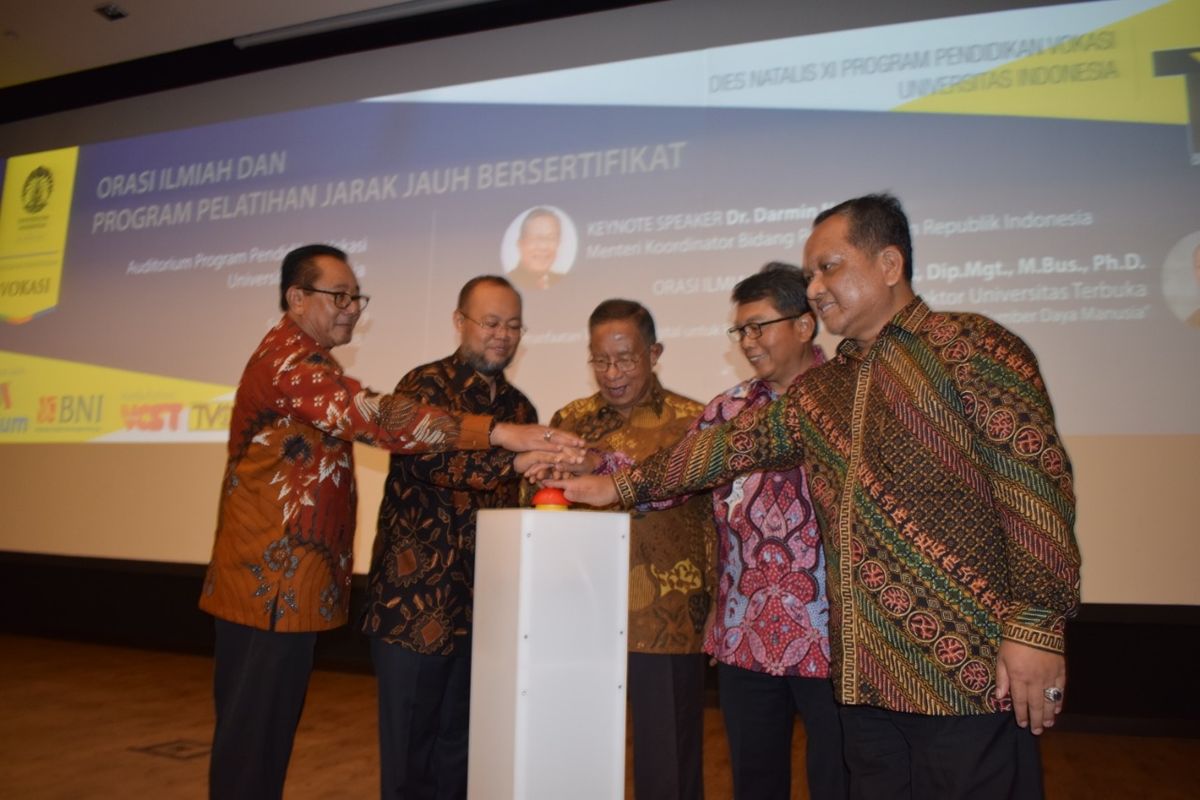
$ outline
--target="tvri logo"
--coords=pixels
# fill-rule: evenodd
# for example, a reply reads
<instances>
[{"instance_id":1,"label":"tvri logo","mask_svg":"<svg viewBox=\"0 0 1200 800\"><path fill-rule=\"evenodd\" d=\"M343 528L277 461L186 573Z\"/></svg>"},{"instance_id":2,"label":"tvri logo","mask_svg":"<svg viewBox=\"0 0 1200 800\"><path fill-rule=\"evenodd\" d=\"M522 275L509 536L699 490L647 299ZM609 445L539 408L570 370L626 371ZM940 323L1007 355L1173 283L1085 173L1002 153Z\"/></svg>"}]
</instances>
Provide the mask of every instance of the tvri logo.
<instances>
[{"instance_id":1,"label":"tvri logo","mask_svg":"<svg viewBox=\"0 0 1200 800\"><path fill-rule=\"evenodd\" d=\"M187 404L176 402L150 403L122 404L121 415L126 430L155 431L180 431L186 420L186 429L190 431L209 431L228 430L232 409L232 403L197 403Z\"/></svg>"}]
</instances>

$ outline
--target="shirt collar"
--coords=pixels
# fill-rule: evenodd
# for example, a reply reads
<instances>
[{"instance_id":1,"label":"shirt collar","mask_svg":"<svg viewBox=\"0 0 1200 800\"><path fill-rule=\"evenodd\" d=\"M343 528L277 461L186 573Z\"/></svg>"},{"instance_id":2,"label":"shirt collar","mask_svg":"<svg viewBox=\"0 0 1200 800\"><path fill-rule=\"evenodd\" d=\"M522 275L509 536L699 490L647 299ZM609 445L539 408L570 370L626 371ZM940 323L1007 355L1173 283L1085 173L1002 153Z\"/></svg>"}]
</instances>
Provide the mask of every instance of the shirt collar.
<instances>
[{"instance_id":1,"label":"shirt collar","mask_svg":"<svg viewBox=\"0 0 1200 800\"><path fill-rule=\"evenodd\" d=\"M652 372L650 389L646 397L631 410L631 417L636 414L648 413L657 418L662 415L665 404L665 392L658 380L657 375ZM602 394L598 392L596 396L601 405L600 413L607 414L616 414L620 417L620 412L610 404L605 401Z\"/></svg>"},{"instance_id":2,"label":"shirt collar","mask_svg":"<svg viewBox=\"0 0 1200 800\"><path fill-rule=\"evenodd\" d=\"M275 327L275 328L285 338L299 337L300 340L312 348L317 349L326 349L302 329L289 313L285 312Z\"/></svg>"},{"instance_id":3,"label":"shirt collar","mask_svg":"<svg viewBox=\"0 0 1200 800\"><path fill-rule=\"evenodd\" d=\"M461 353L461 347L450 356L449 360L453 367L455 388L460 391L472 388L476 385L491 392L487 382L465 358ZM503 370L495 376L495 396L499 396L501 392L507 390L508 385Z\"/></svg>"},{"instance_id":4,"label":"shirt collar","mask_svg":"<svg viewBox=\"0 0 1200 800\"><path fill-rule=\"evenodd\" d=\"M748 381L747 399L752 400L764 393L769 399L775 399L778 395L771 386L769 382L755 376ZM814 369L824 363L827 359L821 346L813 342L812 347L814 359L808 370ZM793 379L791 385L797 384L805 373L801 373Z\"/></svg>"},{"instance_id":5,"label":"shirt collar","mask_svg":"<svg viewBox=\"0 0 1200 800\"><path fill-rule=\"evenodd\" d=\"M919 330L926 317L931 313L929 308L920 296L915 297L903 308L881 329L876 341L886 338L900 331L915 335ZM858 359L864 358L865 354L855 340L846 337L837 345L837 353L841 356Z\"/></svg>"}]
</instances>

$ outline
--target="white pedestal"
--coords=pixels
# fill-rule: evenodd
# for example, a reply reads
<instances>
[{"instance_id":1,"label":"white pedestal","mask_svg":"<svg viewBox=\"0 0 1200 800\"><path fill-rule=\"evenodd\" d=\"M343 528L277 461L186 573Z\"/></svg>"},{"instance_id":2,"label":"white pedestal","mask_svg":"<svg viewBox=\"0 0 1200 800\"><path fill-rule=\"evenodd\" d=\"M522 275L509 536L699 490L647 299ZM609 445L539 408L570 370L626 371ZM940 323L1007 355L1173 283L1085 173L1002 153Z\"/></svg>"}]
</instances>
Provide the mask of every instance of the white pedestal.
<instances>
[{"instance_id":1,"label":"white pedestal","mask_svg":"<svg viewBox=\"0 0 1200 800\"><path fill-rule=\"evenodd\" d=\"M624 796L625 720L629 546L629 517L625 513L515 510L483 510L478 513L473 628L468 795L473 800L611 800Z\"/></svg>"}]
</instances>

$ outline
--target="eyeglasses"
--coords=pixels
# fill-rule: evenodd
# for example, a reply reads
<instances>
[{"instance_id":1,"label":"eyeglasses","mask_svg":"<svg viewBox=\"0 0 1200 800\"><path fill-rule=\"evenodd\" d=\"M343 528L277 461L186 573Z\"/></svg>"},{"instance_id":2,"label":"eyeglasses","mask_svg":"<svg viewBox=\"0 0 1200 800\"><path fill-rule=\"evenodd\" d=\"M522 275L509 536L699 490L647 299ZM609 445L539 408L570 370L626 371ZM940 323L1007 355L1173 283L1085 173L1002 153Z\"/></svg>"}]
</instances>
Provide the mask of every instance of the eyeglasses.
<instances>
[{"instance_id":1,"label":"eyeglasses","mask_svg":"<svg viewBox=\"0 0 1200 800\"><path fill-rule=\"evenodd\" d=\"M360 311L364 310L368 305L370 298L369 296L360 294L352 294L342 291L335 291L318 289L313 287L301 287L303 291L319 293L329 295L333 298L333 303L338 310L343 310L349 307L352 303L357 302Z\"/></svg>"},{"instance_id":2,"label":"eyeglasses","mask_svg":"<svg viewBox=\"0 0 1200 800\"><path fill-rule=\"evenodd\" d=\"M482 321L476 320L468 316L460 310L458 313L465 319L477 325L488 333L494 335L500 332L502 328L509 333L518 336L524 333L527 329L520 320L511 320L505 323L499 320L493 319Z\"/></svg>"},{"instance_id":3,"label":"eyeglasses","mask_svg":"<svg viewBox=\"0 0 1200 800\"><path fill-rule=\"evenodd\" d=\"M614 359L593 356L588 359L589 364L595 372L602 374L606 373L614 364L621 373L629 373L635 370L639 365L641 361L641 354L637 355L622 355Z\"/></svg>"},{"instance_id":4,"label":"eyeglasses","mask_svg":"<svg viewBox=\"0 0 1200 800\"><path fill-rule=\"evenodd\" d=\"M752 340L756 340L760 338L764 327L783 321L794 320L804 315L802 313L760 322L749 322L741 326L728 328L727 334L734 343L740 343L744 337Z\"/></svg>"}]
</instances>

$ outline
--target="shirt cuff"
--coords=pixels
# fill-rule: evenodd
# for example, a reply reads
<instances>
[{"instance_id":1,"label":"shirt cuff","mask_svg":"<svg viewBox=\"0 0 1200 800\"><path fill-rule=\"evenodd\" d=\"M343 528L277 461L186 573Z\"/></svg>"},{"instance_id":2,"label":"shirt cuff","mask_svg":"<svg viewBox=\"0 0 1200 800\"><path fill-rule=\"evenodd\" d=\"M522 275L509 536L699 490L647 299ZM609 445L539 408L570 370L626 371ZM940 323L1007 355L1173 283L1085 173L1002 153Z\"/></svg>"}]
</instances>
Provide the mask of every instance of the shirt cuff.
<instances>
[{"instance_id":1,"label":"shirt cuff","mask_svg":"<svg viewBox=\"0 0 1200 800\"><path fill-rule=\"evenodd\" d=\"M628 471L621 471L610 476L616 487L618 495L618 502L621 507L626 509L634 507L637 501L636 492L634 487L630 479Z\"/></svg>"},{"instance_id":2,"label":"shirt cuff","mask_svg":"<svg viewBox=\"0 0 1200 800\"><path fill-rule=\"evenodd\" d=\"M1031 608L1026 609L1004 621L1003 638L1039 649L1060 654L1065 653L1065 615L1052 612L1046 609Z\"/></svg>"},{"instance_id":3,"label":"shirt cuff","mask_svg":"<svg viewBox=\"0 0 1200 800\"><path fill-rule=\"evenodd\" d=\"M463 414L458 440L455 449L464 450L479 450L491 448L490 435L495 419L489 415Z\"/></svg>"}]
</instances>

